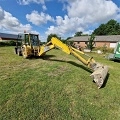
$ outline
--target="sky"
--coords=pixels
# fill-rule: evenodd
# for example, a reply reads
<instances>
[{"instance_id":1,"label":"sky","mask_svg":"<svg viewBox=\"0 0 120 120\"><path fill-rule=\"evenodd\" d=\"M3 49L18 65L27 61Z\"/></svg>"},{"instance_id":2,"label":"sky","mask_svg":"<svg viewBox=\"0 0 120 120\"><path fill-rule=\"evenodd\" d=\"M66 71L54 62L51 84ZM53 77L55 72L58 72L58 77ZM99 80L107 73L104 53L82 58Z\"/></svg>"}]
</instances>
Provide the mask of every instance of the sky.
<instances>
[{"instance_id":1,"label":"sky","mask_svg":"<svg viewBox=\"0 0 120 120\"><path fill-rule=\"evenodd\" d=\"M113 19L120 23L120 0L0 0L0 31L1 33L5 33L16 34L23 33L24 31L32 33L39 34L40 38L41 41L46 42L47 36L50 34L56 34L60 37L64 39L74 36L75 33L81 31L85 34L91 34L95 29L99 27L100 24L104 24L110 20Z\"/></svg>"}]
</instances>

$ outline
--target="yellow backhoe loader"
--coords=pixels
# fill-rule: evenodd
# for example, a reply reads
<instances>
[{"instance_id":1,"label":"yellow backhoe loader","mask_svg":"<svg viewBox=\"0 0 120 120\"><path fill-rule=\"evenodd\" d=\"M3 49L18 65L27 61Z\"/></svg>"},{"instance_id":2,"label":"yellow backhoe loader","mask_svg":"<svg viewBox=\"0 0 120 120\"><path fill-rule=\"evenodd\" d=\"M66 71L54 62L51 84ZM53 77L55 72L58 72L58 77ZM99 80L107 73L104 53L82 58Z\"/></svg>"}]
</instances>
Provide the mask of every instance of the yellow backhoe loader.
<instances>
[{"instance_id":1,"label":"yellow backhoe loader","mask_svg":"<svg viewBox=\"0 0 120 120\"><path fill-rule=\"evenodd\" d=\"M27 58L31 56L42 56L48 51L54 48L58 48L64 52L68 54L72 55L82 62L85 65L93 71L93 72L90 76L92 77L94 82L97 84L98 88L101 88L108 74L108 67L96 62L93 58L94 57L91 57L85 54L84 52L80 51L77 49L71 46L65 44L61 41L58 39L54 37L51 38L51 41L50 41L44 45L40 45L39 35L35 34L27 33L23 33L25 34L19 34L18 37L18 41L16 45L15 50L16 54L21 55L25 58ZM18 42L21 42L21 46L18 46ZM82 56L84 55L85 57ZM86 58L87 56L87 60Z\"/></svg>"}]
</instances>

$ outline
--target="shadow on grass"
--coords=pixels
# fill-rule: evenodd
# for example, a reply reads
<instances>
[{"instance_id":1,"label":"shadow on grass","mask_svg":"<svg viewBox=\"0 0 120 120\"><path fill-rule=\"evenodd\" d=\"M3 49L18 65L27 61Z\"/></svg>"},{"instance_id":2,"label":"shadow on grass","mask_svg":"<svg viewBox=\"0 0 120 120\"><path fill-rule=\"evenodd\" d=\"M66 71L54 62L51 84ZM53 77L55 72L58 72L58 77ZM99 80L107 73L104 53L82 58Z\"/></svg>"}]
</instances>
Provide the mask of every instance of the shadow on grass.
<instances>
[{"instance_id":1,"label":"shadow on grass","mask_svg":"<svg viewBox=\"0 0 120 120\"><path fill-rule=\"evenodd\" d=\"M120 60L114 60L114 62L119 63L120 63Z\"/></svg>"},{"instance_id":2,"label":"shadow on grass","mask_svg":"<svg viewBox=\"0 0 120 120\"><path fill-rule=\"evenodd\" d=\"M63 62L71 64L77 67L79 67L86 71L90 73L92 73L92 71L88 68L83 65L78 64L72 61L67 61L55 59L46 59L44 60L52 61Z\"/></svg>"},{"instance_id":3,"label":"shadow on grass","mask_svg":"<svg viewBox=\"0 0 120 120\"><path fill-rule=\"evenodd\" d=\"M33 56L26 58L30 60L38 59L49 60L49 58L56 57L55 55L45 55L41 56Z\"/></svg>"},{"instance_id":4,"label":"shadow on grass","mask_svg":"<svg viewBox=\"0 0 120 120\"><path fill-rule=\"evenodd\" d=\"M107 75L101 88L107 87L106 86L106 85L108 81L110 74L108 73Z\"/></svg>"},{"instance_id":5,"label":"shadow on grass","mask_svg":"<svg viewBox=\"0 0 120 120\"><path fill-rule=\"evenodd\" d=\"M40 56L32 56L29 58L28 59L32 60L37 59L41 59L51 61L64 62L71 64L77 67L79 67L90 73L92 73L92 71L88 68L83 65L78 64L72 61L67 61L55 59L49 59L57 56L54 55L46 55L42 56L38 57Z\"/></svg>"}]
</instances>

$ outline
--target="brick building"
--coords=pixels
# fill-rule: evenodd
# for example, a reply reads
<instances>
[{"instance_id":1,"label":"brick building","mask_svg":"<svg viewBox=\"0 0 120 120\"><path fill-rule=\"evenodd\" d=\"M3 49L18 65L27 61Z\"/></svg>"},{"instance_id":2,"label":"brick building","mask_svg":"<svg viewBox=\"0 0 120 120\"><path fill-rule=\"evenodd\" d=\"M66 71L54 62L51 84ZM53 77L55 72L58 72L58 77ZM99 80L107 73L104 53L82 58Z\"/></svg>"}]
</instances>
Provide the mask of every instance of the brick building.
<instances>
[{"instance_id":1,"label":"brick building","mask_svg":"<svg viewBox=\"0 0 120 120\"><path fill-rule=\"evenodd\" d=\"M109 48L114 48L117 42L120 41L120 35L107 35L105 36L95 36L95 40L94 38L95 43L94 47L103 47L105 45ZM74 37L68 40L75 42L74 43L74 44L76 47L80 47L85 48L86 46L86 44L85 44L88 40L90 37L91 36L80 36L78 37Z\"/></svg>"}]
</instances>

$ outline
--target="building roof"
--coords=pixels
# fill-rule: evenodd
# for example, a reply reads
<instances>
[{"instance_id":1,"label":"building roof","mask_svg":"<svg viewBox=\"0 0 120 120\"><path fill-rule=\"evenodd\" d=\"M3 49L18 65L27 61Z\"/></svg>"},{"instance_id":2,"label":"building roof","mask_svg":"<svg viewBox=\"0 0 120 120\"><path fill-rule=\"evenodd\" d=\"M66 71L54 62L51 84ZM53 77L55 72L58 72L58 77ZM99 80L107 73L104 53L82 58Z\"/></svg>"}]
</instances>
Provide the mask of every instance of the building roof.
<instances>
[{"instance_id":1,"label":"building roof","mask_svg":"<svg viewBox=\"0 0 120 120\"><path fill-rule=\"evenodd\" d=\"M0 38L1 38L5 39L3 38L12 39L17 39L18 35L13 34L1 33L0 34Z\"/></svg>"},{"instance_id":2,"label":"building roof","mask_svg":"<svg viewBox=\"0 0 120 120\"><path fill-rule=\"evenodd\" d=\"M120 40L120 35L108 35L104 36L95 36L95 37L94 41L103 42L103 41L106 42L116 42ZM81 36L77 37L74 37L68 40L71 40L69 41L83 42L88 41L88 38L90 38L90 36Z\"/></svg>"}]
</instances>

